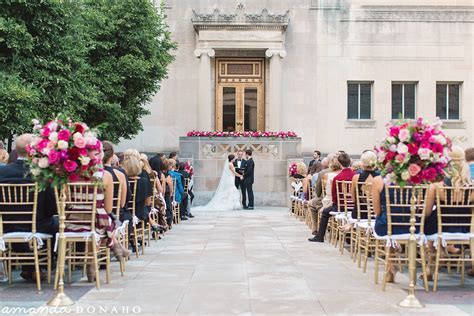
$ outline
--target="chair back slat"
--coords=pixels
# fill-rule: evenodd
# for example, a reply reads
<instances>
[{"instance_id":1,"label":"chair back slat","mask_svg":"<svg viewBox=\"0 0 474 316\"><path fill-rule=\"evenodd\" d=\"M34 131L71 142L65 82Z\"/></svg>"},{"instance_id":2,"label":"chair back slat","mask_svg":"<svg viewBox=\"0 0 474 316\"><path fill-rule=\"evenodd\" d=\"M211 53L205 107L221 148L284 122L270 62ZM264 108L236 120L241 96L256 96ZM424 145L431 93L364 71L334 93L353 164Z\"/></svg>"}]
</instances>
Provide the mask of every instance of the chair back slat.
<instances>
[{"instance_id":1,"label":"chair back slat","mask_svg":"<svg viewBox=\"0 0 474 316\"><path fill-rule=\"evenodd\" d=\"M65 190L65 210L64 208L66 230L71 231L92 231L95 229L98 194L98 183L88 182L77 182L73 183L67 183ZM60 198L60 194L59 189L55 188L56 200L59 204ZM103 198L98 197L103 200Z\"/></svg>"},{"instance_id":2,"label":"chair back slat","mask_svg":"<svg viewBox=\"0 0 474 316\"><path fill-rule=\"evenodd\" d=\"M375 221L375 214L373 210L372 183L359 182L355 188L356 195L357 213L357 221L360 221L362 219L367 220L370 228L370 222Z\"/></svg>"},{"instance_id":3,"label":"chair back slat","mask_svg":"<svg viewBox=\"0 0 474 316\"><path fill-rule=\"evenodd\" d=\"M129 177L129 182L131 194L131 198L128 202L127 208L130 213L132 216L136 216L136 202L137 186L139 177Z\"/></svg>"},{"instance_id":4,"label":"chair back slat","mask_svg":"<svg viewBox=\"0 0 474 316\"><path fill-rule=\"evenodd\" d=\"M436 188L436 201L438 225L438 233L441 234L445 232L474 233L474 217L473 213L474 203L474 186L459 187L461 188L451 187L440 187Z\"/></svg>"},{"instance_id":5,"label":"chair back slat","mask_svg":"<svg viewBox=\"0 0 474 316\"><path fill-rule=\"evenodd\" d=\"M426 186L415 187L409 186L402 187L391 185L385 185L385 192L387 223L387 229L388 235L392 235L393 229L396 226L411 226L410 220L411 216L412 197L414 194L415 198L414 202L416 219L415 227L423 233L424 228L425 206L426 195L428 190Z\"/></svg>"},{"instance_id":6,"label":"chair back slat","mask_svg":"<svg viewBox=\"0 0 474 316\"><path fill-rule=\"evenodd\" d=\"M339 212L343 212L347 215L348 212L352 211L354 207L354 203L352 200L351 192L352 182L350 181L338 181L340 180L336 181L336 192L338 204L338 210Z\"/></svg>"},{"instance_id":7,"label":"chair back slat","mask_svg":"<svg viewBox=\"0 0 474 316\"><path fill-rule=\"evenodd\" d=\"M38 195L38 185L35 183L31 183L27 184L0 184L0 238L9 225L19 225L26 226L22 229L36 233L36 219Z\"/></svg>"},{"instance_id":8,"label":"chair back slat","mask_svg":"<svg viewBox=\"0 0 474 316\"><path fill-rule=\"evenodd\" d=\"M119 181L114 181L113 184L114 191L113 198L113 208L112 212L119 218L120 214L121 204L122 187L122 183Z\"/></svg>"}]
</instances>

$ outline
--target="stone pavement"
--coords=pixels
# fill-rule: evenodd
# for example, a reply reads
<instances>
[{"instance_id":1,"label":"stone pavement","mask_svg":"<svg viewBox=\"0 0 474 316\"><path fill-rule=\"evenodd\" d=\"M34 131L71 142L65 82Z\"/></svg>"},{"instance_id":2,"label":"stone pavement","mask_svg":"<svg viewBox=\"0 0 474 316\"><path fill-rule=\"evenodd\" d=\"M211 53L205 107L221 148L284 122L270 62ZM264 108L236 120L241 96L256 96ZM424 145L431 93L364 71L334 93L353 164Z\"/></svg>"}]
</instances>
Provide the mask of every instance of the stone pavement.
<instances>
[{"instance_id":1,"label":"stone pavement","mask_svg":"<svg viewBox=\"0 0 474 316\"><path fill-rule=\"evenodd\" d=\"M77 301L72 311L87 315L87 309L92 310L118 314L137 312L141 315L323 315L347 314L410 315L416 314L433 315L473 315L474 284L470 278L465 288L458 288L459 277L447 281L448 286L440 287L439 292L426 294L417 291L428 307L421 310L410 310L398 307L397 303L406 296L405 288L408 281L405 275L397 275L397 283L389 285L386 292L381 292L381 286L374 286L372 264L369 260L369 271L365 274L352 262L347 254L342 256L331 244L317 244L307 242L309 230L303 223L288 214L287 209L270 208L251 211L216 212L204 212L196 214L196 218L176 226L159 241L146 248L146 254L138 260L134 258L127 263L125 277L120 277L117 266L114 262L112 282L98 291L82 280L66 287L66 291ZM14 306L15 302L22 306L40 306L51 294L48 286L43 294L36 294L33 285L19 281L14 287L0 286L0 306ZM27 292L28 303L24 303Z\"/></svg>"}]
</instances>

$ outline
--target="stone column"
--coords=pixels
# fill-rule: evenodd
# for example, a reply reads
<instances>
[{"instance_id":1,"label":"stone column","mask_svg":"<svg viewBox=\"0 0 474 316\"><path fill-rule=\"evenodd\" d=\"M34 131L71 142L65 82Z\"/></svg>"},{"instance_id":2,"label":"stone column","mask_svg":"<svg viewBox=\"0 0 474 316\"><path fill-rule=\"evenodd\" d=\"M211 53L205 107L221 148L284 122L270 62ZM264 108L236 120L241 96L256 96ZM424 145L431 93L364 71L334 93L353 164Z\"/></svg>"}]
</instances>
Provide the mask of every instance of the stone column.
<instances>
[{"instance_id":1,"label":"stone column","mask_svg":"<svg viewBox=\"0 0 474 316\"><path fill-rule=\"evenodd\" d=\"M214 124L212 120L212 103L211 70L211 60L215 55L215 51L212 49L196 49L194 53L197 58L200 58L199 75L198 105L198 129L202 131L210 131L214 130Z\"/></svg>"},{"instance_id":2,"label":"stone column","mask_svg":"<svg viewBox=\"0 0 474 316\"><path fill-rule=\"evenodd\" d=\"M266 124L269 131L280 131L282 127L282 121L281 117L282 109L282 80L281 75L282 60L286 55L286 51L282 49L267 49L266 52L266 57L270 60L268 87L267 91L268 103L268 107L266 111L266 115L268 119Z\"/></svg>"}]
</instances>

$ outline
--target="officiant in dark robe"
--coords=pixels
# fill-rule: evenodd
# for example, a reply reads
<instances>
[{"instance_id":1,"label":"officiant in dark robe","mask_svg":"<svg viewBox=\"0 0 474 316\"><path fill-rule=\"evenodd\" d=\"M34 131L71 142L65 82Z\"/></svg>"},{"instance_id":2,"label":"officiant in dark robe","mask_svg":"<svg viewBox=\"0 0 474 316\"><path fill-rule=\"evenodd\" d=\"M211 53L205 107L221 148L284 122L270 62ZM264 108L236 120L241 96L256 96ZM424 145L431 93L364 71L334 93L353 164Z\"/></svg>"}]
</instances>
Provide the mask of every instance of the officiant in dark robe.
<instances>
[{"instance_id":1,"label":"officiant in dark robe","mask_svg":"<svg viewBox=\"0 0 474 316\"><path fill-rule=\"evenodd\" d=\"M247 164L247 161L243 158L244 154L245 153L241 150L240 149L237 153L237 159L233 162L236 172L239 174L244 175L244 171ZM241 190L242 194L242 205L246 205L246 189L244 180L239 177L235 177L235 184L236 188Z\"/></svg>"}]
</instances>

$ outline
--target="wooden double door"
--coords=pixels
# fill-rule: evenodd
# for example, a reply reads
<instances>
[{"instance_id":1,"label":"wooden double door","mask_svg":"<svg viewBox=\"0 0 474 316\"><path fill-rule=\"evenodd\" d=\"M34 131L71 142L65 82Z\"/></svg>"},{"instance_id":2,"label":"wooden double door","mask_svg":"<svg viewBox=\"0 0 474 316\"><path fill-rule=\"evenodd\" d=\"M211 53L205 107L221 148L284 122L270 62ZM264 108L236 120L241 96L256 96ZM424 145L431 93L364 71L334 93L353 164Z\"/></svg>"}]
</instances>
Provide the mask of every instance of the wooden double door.
<instances>
[{"instance_id":1,"label":"wooden double door","mask_svg":"<svg viewBox=\"0 0 474 316\"><path fill-rule=\"evenodd\" d=\"M215 128L219 131L265 131L264 84L264 59L216 59L216 124Z\"/></svg>"}]
</instances>

